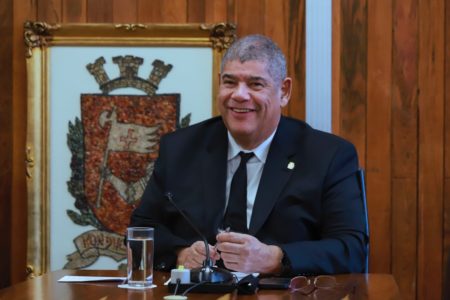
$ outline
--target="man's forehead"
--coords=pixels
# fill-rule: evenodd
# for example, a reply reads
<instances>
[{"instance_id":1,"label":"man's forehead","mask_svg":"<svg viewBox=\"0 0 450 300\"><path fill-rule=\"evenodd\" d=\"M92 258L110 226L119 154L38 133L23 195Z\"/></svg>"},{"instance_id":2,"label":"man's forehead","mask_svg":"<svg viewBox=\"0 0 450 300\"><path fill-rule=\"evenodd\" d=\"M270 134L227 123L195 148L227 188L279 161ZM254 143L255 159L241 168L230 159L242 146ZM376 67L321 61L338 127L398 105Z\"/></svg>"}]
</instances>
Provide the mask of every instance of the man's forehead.
<instances>
[{"instance_id":1,"label":"man's forehead","mask_svg":"<svg viewBox=\"0 0 450 300\"><path fill-rule=\"evenodd\" d=\"M241 76L258 78L267 79L271 78L271 77L268 71L268 66L266 62L261 60L250 60L243 62L236 60L232 60L225 64L222 72L221 77L236 77Z\"/></svg>"},{"instance_id":2,"label":"man's forehead","mask_svg":"<svg viewBox=\"0 0 450 300\"><path fill-rule=\"evenodd\" d=\"M268 66L268 61L265 59L248 59L246 60L234 59L226 62L225 61L224 68L224 69L231 66L234 67L241 65L257 65L262 67L265 68Z\"/></svg>"}]
</instances>

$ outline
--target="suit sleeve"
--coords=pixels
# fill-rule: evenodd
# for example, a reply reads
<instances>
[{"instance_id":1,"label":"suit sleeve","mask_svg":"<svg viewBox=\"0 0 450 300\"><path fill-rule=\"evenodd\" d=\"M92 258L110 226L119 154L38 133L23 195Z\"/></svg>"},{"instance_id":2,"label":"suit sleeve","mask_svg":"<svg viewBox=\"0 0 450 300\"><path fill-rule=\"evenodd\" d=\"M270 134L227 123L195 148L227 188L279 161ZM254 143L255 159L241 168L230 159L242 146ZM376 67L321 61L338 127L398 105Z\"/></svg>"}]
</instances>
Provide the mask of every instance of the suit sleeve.
<instances>
[{"instance_id":1,"label":"suit sleeve","mask_svg":"<svg viewBox=\"0 0 450 300\"><path fill-rule=\"evenodd\" d=\"M316 240L296 242L280 245L291 264L291 275L306 274L304 275L361 272L364 266L367 237L364 232L365 220L360 188L357 177L358 159L354 146L349 143L343 143L338 149L332 159L326 172L323 188L321 203L320 239Z\"/></svg>"}]
</instances>

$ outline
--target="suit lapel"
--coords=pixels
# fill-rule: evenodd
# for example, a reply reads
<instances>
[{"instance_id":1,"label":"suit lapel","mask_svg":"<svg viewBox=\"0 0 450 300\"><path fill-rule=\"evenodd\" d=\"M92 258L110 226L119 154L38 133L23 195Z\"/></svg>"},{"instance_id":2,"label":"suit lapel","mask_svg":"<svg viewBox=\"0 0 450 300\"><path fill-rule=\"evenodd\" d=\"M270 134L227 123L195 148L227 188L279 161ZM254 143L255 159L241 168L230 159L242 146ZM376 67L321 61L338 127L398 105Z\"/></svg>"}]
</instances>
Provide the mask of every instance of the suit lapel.
<instances>
[{"instance_id":1,"label":"suit lapel","mask_svg":"<svg viewBox=\"0 0 450 300\"><path fill-rule=\"evenodd\" d=\"M255 235L264 223L271 212L275 203L290 177L293 171L292 166L293 161L290 159L295 153L295 142L292 135L289 132L288 124L284 118L282 118L270 147L267 159L263 171L257 192L250 224L249 233Z\"/></svg>"},{"instance_id":2,"label":"suit lapel","mask_svg":"<svg viewBox=\"0 0 450 300\"><path fill-rule=\"evenodd\" d=\"M211 219L204 221L214 226L210 229L216 231L222 221L225 204L226 174L228 141L226 128L221 121L213 128L205 138L207 138L207 145L202 165L201 176L204 189L204 202L207 207L207 212L206 216Z\"/></svg>"}]
</instances>

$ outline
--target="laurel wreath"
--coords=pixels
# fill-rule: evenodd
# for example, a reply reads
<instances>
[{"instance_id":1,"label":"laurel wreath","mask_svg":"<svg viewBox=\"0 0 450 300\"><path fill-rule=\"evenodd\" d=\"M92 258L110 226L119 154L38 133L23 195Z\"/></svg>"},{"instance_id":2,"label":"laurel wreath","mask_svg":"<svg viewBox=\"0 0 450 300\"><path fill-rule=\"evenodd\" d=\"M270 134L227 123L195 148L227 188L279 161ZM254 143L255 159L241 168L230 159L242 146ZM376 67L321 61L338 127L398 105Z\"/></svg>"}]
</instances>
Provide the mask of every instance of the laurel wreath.
<instances>
[{"instance_id":1,"label":"laurel wreath","mask_svg":"<svg viewBox=\"0 0 450 300\"><path fill-rule=\"evenodd\" d=\"M73 124L70 120L68 126L67 143L72 155L70 166L72 171L70 180L67 183L69 193L75 198L75 206L79 211L81 213L68 209L66 212L68 216L75 224L83 226L90 225L100 230L107 230L97 219L94 213L90 207L85 196L84 185L84 177L85 173L84 162L84 132L82 123L77 116ZM190 125L191 117L191 113L189 113L180 120L179 128L183 128Z\"/></svg>"},{"instance_id":2,"label":"laurel wreath","mask_svg":"<svg viewBox=\"0 0 450 300\"><path fill-rule=\"evenodd\" d=\"M83 126L79 118L77 116L73 125L69 120L69 128L67 136L67 143L72 155L70 165L72 172L70 180L67 183L69 193L75 198L75 206L80 212L80 214L70 209L66 211L68 216L75 224L83 226L91 225L99 230L103 230L105 229L100 222L96 219L95 215L87 202L84 189L84 177L85 173L84 162L84 137Z\"/></svg>"}]
</instances>

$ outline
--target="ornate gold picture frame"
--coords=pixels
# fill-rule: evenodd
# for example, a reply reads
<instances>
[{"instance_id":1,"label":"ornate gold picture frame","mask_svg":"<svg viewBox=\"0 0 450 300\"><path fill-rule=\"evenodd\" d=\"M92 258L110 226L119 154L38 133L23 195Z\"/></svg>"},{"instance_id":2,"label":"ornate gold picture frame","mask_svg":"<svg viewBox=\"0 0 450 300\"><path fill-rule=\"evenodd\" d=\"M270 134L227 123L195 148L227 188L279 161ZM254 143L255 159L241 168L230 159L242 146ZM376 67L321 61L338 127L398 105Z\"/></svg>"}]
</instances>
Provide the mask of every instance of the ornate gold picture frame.
<instances>
[{"instance_id":1,"label":"ornate gold picture frame","mask_svg":"<svg viewBox=\"0 0 450 300\"><path fill-rule=\"evenodd\" d=\"M88 235L75 237L66 226L58 221L58 217L71 218L75 226L97 223L92 217L102 204L99 194L93 208L89 208L88 196L76 192L76 185L87 185L76 174L77 159L84 155L89 143L87 125L91 119L100 120L99 129L106 128L109 135L119 134L123 131L152 133L161 132L163 114L156 114L160 119L153 129L144 122L152 122L143 113L130 122L123 112L125 107L141 107L135 103L149 103L157 98L167 104L155 107L165 107L171 103L175 105L168 110L177 116L172 128L187 126L190 116L207 107L207 113L198 118L195 122L217 114L213 100L216 94L222 52L235 40L235 26L230 24L50 24L39 22L26 22L24 26L24 39L26 47L28 103L26 155L26 170L28 194L28 246L27 253L28 273L30 277L63 267L51 261L56 246L69 242L74 248L74 253L64 252L63 260L73 260L65 265L73 266L75 259L83 266L88 266L105 252L114 258L114 236L103 237L101 230L91 230ZM113 150L124 150L125 146L114 143L108 135L105 139L106 151L102 152L99 170L98 178L102 188L107 178L119 191L122 183L107 164ZM107 110L96 118L88 115L97 109L97 101L116 101L111 105L106 102L98 110ZM55 212L54 204L63 202L72 205L72 209L63 208ZM93 238L101 247L80 249L82 243L92 243ZM101 144L101 134L96 133L90 138L95 144ZM131 139L125 145L139 155L144 155L139 147L130 147ZM123 96L129 89L138 90L137 94ZM104 230L107 226L100 220L98 224ZM197 94L206 89L206 94L201 98ZM130 190L131 184L127 183L123 191ZM85 121L81 120L82 111L87 116ZM53 228L59 228L59 235L53 233ZM154 153L144 153L154 160ZM65 189L65 195L54 190ZM190 102L180 109L180 103ZM141 72L144 67L148 68L143 76ZM134 193L138 189L136 183L133 188ZM175 70L181 74L176 79ZM84 133L84 139L78 135Z\"/></svg>"}]
</instances>

